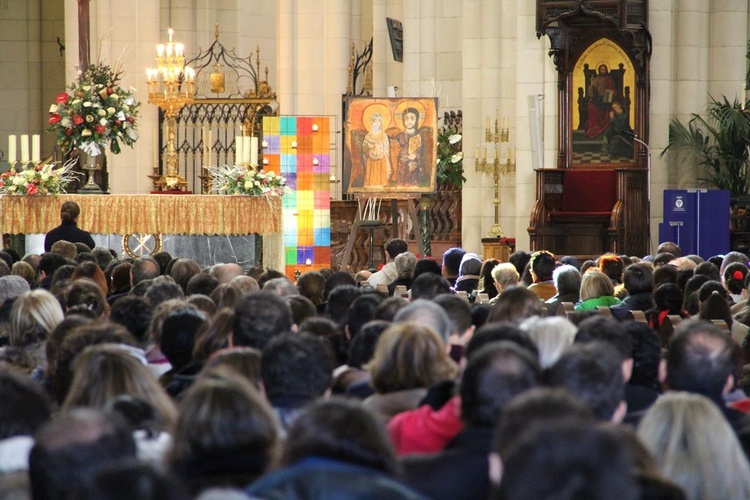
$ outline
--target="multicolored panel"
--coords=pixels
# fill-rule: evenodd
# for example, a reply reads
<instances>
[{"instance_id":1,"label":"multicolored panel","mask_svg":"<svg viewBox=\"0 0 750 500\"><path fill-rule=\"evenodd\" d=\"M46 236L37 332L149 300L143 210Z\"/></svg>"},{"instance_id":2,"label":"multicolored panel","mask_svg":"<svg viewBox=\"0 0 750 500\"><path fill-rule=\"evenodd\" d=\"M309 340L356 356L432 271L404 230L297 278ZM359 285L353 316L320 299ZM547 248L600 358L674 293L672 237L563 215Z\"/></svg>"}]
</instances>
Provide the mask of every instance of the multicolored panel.
<instances>
[{"instance_id":1,"label":"multicolored panel","mask_svg":"<svg viewBox=\"0 0 750 500\"><path fill-rule=\"evenodd\" d=\"M263 122L263 168L278 173L286 178L292 192L282 198L286 275L294 280L295 271L303 272L330 267L330 173L331 161L330 138L330 121L328 117L310 116L283 116L279 117L264 117Z\"/></svg>"}]
</instances>

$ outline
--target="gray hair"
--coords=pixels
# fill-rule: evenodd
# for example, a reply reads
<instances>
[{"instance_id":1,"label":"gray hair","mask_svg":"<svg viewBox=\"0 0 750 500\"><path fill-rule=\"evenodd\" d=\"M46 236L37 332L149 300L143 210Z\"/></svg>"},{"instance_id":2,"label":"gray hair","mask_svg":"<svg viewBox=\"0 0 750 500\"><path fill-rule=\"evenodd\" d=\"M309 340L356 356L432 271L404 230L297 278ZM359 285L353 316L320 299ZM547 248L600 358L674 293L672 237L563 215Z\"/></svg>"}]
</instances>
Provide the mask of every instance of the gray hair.
<instances>
[{"instance_id":1,"label":"gray hair","mask_svg":"<svg viewBox=\"0 0 750 500\"><path fill-rule=\"evenodd\" d=\"M425 299L418 299L401 309L399 311L394 318L394 323L407 322L415 322L427 325L436 331L447 345L448 339L454 329L454 325L443 308L436 304Z\"/></svg>"}]
</instances>

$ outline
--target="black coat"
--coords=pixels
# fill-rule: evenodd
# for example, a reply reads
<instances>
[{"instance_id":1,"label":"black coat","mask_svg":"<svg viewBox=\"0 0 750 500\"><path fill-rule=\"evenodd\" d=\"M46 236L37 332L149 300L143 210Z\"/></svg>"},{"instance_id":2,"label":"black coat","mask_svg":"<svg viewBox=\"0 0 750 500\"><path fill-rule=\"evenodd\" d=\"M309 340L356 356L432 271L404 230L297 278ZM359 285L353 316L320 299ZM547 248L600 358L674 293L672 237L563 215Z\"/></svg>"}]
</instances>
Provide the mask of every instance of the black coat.
<instances>
[{"instance_id":1,"label":"black coat","mask_svg":"<svg viewBox=\"0 0 750 500\"><path fill-rule=\"evenodd\" d=\"M63 222L61 225L51 230L46 234L44 244L45 252L50 252L52 245L58 241L67 241L71 243L83 243L93 249L96 245L93 239L89 233L78 228L75 222Z\"/></svg>"}]
</instances>

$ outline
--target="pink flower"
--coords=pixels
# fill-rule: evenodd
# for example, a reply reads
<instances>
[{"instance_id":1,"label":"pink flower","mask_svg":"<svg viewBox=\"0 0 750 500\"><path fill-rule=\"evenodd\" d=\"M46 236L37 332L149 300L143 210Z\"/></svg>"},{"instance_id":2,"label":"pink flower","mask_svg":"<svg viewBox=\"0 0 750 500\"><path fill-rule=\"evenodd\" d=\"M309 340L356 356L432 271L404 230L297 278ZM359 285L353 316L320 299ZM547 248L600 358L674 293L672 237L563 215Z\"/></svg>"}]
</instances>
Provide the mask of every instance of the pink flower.
<instances>
[{"instance_id":1,"label":"pink flower","mask_svg":"<svg viewBox=\"0 0 750 500\"><path fill-rule=\"evenodd\" d=\"M67 93L66 92L62 92L56 96L56 100L57 104L63 104L67 103L69 97Z\"/></svg>"},{"instance_id":2,"label":"pink flower","mask_svg":"<svg viewBox=\"0 0 750 500\"><path fill-rule=\"evenodd\" d=\"M29 195L33 195L37 194L38 190L37 186L33 184L30 184L26 186L26 193Z\"/></svg>"}]
</instances>

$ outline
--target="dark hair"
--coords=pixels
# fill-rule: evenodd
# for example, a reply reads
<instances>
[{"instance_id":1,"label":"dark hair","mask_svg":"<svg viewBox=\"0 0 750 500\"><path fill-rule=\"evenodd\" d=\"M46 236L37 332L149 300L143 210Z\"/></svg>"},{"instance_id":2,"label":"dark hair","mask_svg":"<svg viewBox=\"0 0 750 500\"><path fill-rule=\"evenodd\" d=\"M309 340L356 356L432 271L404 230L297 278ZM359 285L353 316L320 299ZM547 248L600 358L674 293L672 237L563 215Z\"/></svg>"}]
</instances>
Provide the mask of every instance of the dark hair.
<instances>
[{"instance_id":1,"label":"dark hair","mask_svg":"<svg viewBox=\"0 0 750 500\"><path fill-rule=\"evenodd\" d=\"M169 262L173 260L171 254L165 251L162 251L152 255L153 259L159 264L160 272L161 275L164 275Z\"/></svg>"},{"instance_id":2,"label":"dark hair","mask_svg":"<svg viewBox=\"0 0 750 500\"><path fill-rule=\"evenodd\" d=\"M403 110L402 115L402 119L403 117L404 119L407 114L414 114L416 118L416 120L415 127L418 122L420 115L419 111L416 108L412 107L408 107Z\"/></svg>"},{"instance_id":3,"label":"dark hair","mask_svg":"<svg viewBox=\"0 0 750 500\"><path fill-rule=\"evenodd\" d=\"M690 320L686 320L679 325L670 339L666 356L667 366L667 382L671 390L681 390L700 394L713 399L720 398L728 377L732 372L732 343L730 337L709 322Z\"/></svg>"},{"instance_id":4,"label":"dark hair","mask_svg":"<svg viewBox=\"0 0 750 500\"><path fill-rule=\"evenodd\" d=\"M235 308L235 316L233 326L233 341L235 345L252 347L262 350L273 336L291 331L292 325L291 309L285 300L278 295L268 292L256 292L245 295L240 299Z\"/></svg>"},{"instance_id":5,"label":"dark hair","mask_svg":"<svg viewBox=\"0 0 750 500\"><path fill-rule=\"evenodd\" d=\"M401 309L410 303L407 299L400 297L388 297L379 303L375 310L373 318L379 320L392 321L400 309Z\"/></svg>"},{"instance_id":6,"label":"dark hair","mask_svg":"<svg viewBox=\"0 0 750 500\"><path fill-rule=\"evenodd\" d=\"M654 274L650 265L642 263L636 263L627 267L624 274L624 285L629 294L633 295L639 293L649 293L653 292L654 284Z\"/></svg>"},{"instance_id":7,"label":"dark hair","mask_svg":"<svg viewBox=\"0 0 750 500\"><path fill-rule=\"evenodd\" d=\"M151 320L152 308L149 302L145 299L141 297L129 296L125 296L114 302L111 308L109 316L110 321L123 325L135 338L141 346L145 346L149 342L148 335L148 328Z\"/></svg>"},{"instance_id":8,"label":"dark hair","mask_svg":"<svg viewBox=\"0 0 750 500\"><path fill-rule=\"evenodd\" d=\"M317 317L317 309L310 299L302 295L292 295L285 297L285 299L289 305L292 316L293 325L300 325L309 318Z\"/></svg>"},{"instance_id":9,"label":"dark hair","mask_svg":"<svg viewBox=\"0 0 750 500\"><path fill-rule=\"evenodd\" d=\"M153 309L167 300L174 299L185 300L185 294L182 288L170 278L165 276L159 276L151 281L145 292L144 297L151 305Z\"/></svg>"},{"instance_id":10,"label":"dark hair","mask_svg":"<svg viewBox=\"0 0 750 500\"><path fill-rule=\"evenodd\" d=\"M705 300L701 301L698 318L702 320L724 320L729 328L733 323L733 318L729 304L726 298L722 296L720 292L714 290Z\"/></svg>"},{"instance_id":11,"label":"dark hair","mask_svg":"<svg viewBox=\"0 0 750 500\"><path fill-rule=\"evenodd\" d=\"M477 291L480 293L486 293L490 299L497 295L497 290L494 284L494 279L491 274L493 269L501 262L497 259L491 258L484 261L479 273L480 280Z\"/></svg>"},{"instance_id":12,"label":"dark hair","mask_svg":"<svg viewBox=\"0 0 750 500\"><path fill-rule=\"evenodd\" d=\"M380 320L373 320L362 325L357 336L353 338L349 348L347 365L353 368L361 369L372 360L378 340L384 331L391 326L391 322Z\"/></svg>"},{"instance_id":13,"label":"dark hair","mask_svg":"<svg viewBox=\"0 0 750 500\"><path fill-rule=\"evenodd\" d=\"M109 415L97 410L80 408L66 413L42 427L35 437L35 444L29 456L29 476L31 487L32 499L39 500L73 498L74 489L78 485L97 468L120 459L135 457L136 447L130 430L116 415Z\"/></svg>"},{"instance_id":14,"label":"dark hair","mask_svg":"<svg viewBox=\"0 0 750 500\"><path fill-rule=\"evenodd\" d=\"M556 265L554 255L547 251L543 250L542 251L538 251L532 254L530 262L531 264L531 268L538 281L547 281L552 280L552 275Z\"/></svg>"},{"instance_id":15,"label":"dark hair","mask_svg":"<svg viewBox=\"0 0 750 500\"><path fill-rule=\"evenodd\" d=\"M508 261L515 266L519 274L519 276L523 275L525 269L531 259L531 253L524 251L519 250L513 253L509 256Z\"/></svg>"},{"instance_id":16,"label":"dark hair","mask_svg":"<svg viewBox=\"0 0 750 500\"><path fill-rule=\"evenodd\" d=\"M355 402L337 398L332 398L315 402L299 415L289 430L284 449L282 461L284 465L292 465L309 457L318 457L331 459L376 470L389 475L395 475L398 468L394 450L383 426L377 422L372 414Z\"/></svg>"},{"instance_id":17,"label":"dark hair","mask_svg":"<svg viewBox=\"0 0 750 500\"><path fill-rule=\"evenodd\" d=\"M633 473L634 461L628 448L608 429L584 423L567 421L536 427L523 434L514 447L507 451L503 461L503 475L497 498L508 500L539 498L549 498L554 491L554 498L559 500L616 498L620 500L635 500L639 498L639 486Z\"/></svg>"},{"instance_id":18,"label":"dark hair","mask_svg":"<svg viewBox=\"0 0 750 500\"><path fill-rule=\"evenodd\" d=\"M509 321L518 323L527 318L533 316L538 315L541 310L541 303L539 298L533 292L522 286L512 286L505 289L493 306L487 321L489 323L501 321Z\"/></svg>"},{"instance_id":19,"label":"dark hair","mask_svg":"<svg viewBox=\"0 0 750 500\"><path fill-rule=\"evenodd\" d=\"M228 340L232 333L232 326L234 319L234 311L229 308L222 308L214 315L206 326L198 332L193 350L193 359L196 361L203 361L209 359L212 354L227 347L229 343Z\"/></svg>"},{"instance_id":20,"label":"dark hair","mask_svg":"<svg viewBox=\"0 0 750 500\"><path fill-rule=\"evenodd\" d=\"M679 272L675 266L669 265L667 266L660 266L653 270L654 287L658 287L661 283L672 283L676 284L678 279Z\"/></svg>"},{"instance_id":21,"label":"dark hair","mask_svg":"<svg viewBox=\"0 0 750 500\"><path fill-rule=\"evenodd\" d=\"M75 222L80 214L80 208L78 204L72 201L65 201L61 207L60 214L62 222Z\"/></svg>"},{"instance_id":22,"label":"dark hair","mask_svg":"<svg viewBox=\"0 0 750 500\"><path fill-rule=\"evenodd\" d=\"M52 410L51 402L40 386L28 378L5 367L0 367L0 424L0 440L18 436L33 436L39 428L51 418Z\"/></svg>"},{"instance_id":23,"label":"dark hair","mask_svg":"<svg viewBox=\"0 0 750 500\"><path fill-rule=\"evenodd\" d=\"M667 264L673 260L677 258L674 254L667 252L662 252L655 255L653 261L654 267L659 267Z\"/></svg>"},{"instance_id":24,"label":"dark hair","mask_svg":"<svg viewBox=\"0 0 750 500\"><path fill-rule=\"evenodd\" d=\"M263 351L261 373L267 398L275 405L296 408L324 394L331 384L332 379L333 363L332 353L322 338L307 334L295 334L287 333L276 336L268 342Z\"/></svg>"},{"instance_id":25,"label":"dark hair","mask_svg":"<svg viewBox=\"0 0 750 500\"><path fill-rule=\"evenodd\" d=\"M343 327L348 319L349 309L354 300L361 295L362 291L355 285L338 285L328 296L328 300L326 306L326 311L330 319Z\"/></svg>"},{"instance_id":26,"label":"dark hair","mask_svg":"<svg viewBox=\"0 0 750 500\"><path fill-rule=\"evenodd\" d=\"M56 271L61 267L67 264L67 260L62 256L58 254L49 252L46 252L41 255L39 263L39 273L43 272L49 277L53 276Z\"/></svg>"},{"instance_id":27,"label":"dark hair","mask_svg":"<svg viewBox=\"0 0 750 500\"><path fill-rule=\"evenodd\" d=\"M210 297L211 292L219 285L219 281L214 277L206 273L200 272L193 275L187 282L185 289L185 295L188 296L196 294L202 294Z\"/></svg>"},{"instance_id":28,"label":"dark hair","mask_svg":"<svg viewBox=\"0 0 750 500\"><path fill-rule=\"evenodd\" d=\"M449 249L444 252L442 260L442 264L445 269L446 274L450 276L458 276L461 261L466 252L461 248L455 247Z\"/></svg>"},{"instance_id":29,"label":"dark hair","mask_svg":"<svg viewBox=\"0 0 750 500\"><path fill-rule=\"evenodd\" d=\"M682 309L683 295L680 289L676 284L667 282L660 285L656 289L654 293L654 301L657 311L669 311L669 314L680 314Z\"/></svg>"},{"instance_id":30,"label":"dark hair","mask_svg":"<svg viewBox=\"0 0 750 500\"><path fill-rule=\"evenodd\" d=\"M682 253L681 249L676 243L672 242L663 242L658 245L656 252L657 254L667 252L677 257L681 257Z\"/></svg>"},{"instance_id":31,"label":"dark hair","mask_svg":"<svg viewBox=\"0 0 750 500\"><path fill-rule=\"evenodd\" d=\"M172 266L169 274L187 295L187 285L191 278L201 273L200 267L195 260L187 258L179 258Z\"/></svg>"},{"instance_id":32,"label":"dark hair","mask_svg":"<svg viewBox=\"0 0 750 500\"><path fill-rule=\"evenodd\" d=\"M520 329L517 325L506 322L498 322L484 325L475 332L465 347L463 355L467 358L486 345L500 341L507 341L512 342L529 352L536 359L538 359L538 347L531 339L527 332Z\"/></svg>"},{"instance_id":33,"label":"dark hair","mask_svg":"<svg viewBox=\"0 0 750 500\"><path fill-rule=\"evenodd\" d=\"M622 361L632 358L632 341L623 324L615 319L600 315L596 315L583 320L578 325L578 331L575 336L574 343L587 343L597 341L604 342L613 346Z\"/></svg>"},{"instance_id":34,"label":"dark hair","mask_svg":"<svg viewBox=\"0 0 750 500\"><path fill-rule=\"evenodd\" d=\"M660 390L658 376L658 371L661 358L661 353L660 340L658 334L645 323L633 321L626 321L623 324L632 342L632 349L633 367L631 377L627 384L640 385L645 386L658 391Z\"/></svg>"},{"instance_id":35,"label":"dark hair","mask_svg":"<svg viewBox=\"0 0 750 500\"><path fill-rule=\"evenodd\" d=\"M597 341L584 344L573 344L549 370L549 381L552 386L566 388L589 405L599 419L606 421L611 419L624 397L624 383L620 357L612 345Z\"/></svg>"},{"instance_id":36,"label":"dark hair","mask_svg":"<svg viewBox=\"0 0 750 500\"><path fill-rule=\"evenodd\" d=\"M146 280L155 278L161 274L161 268L158 262L150 256L141 256L133 262L130 272L132 279L132 285L135 286L139 283Z\"/></svg>"},{"instance_id":37,"label":"dark hair","mask_svg":"<svg viewBox=\"0 0 750 500\"><path fill-rule=\"evenodd\" d=\"M438 262L431 258L423 258L418 260L415 266L414 271L413 277L416 278L420 275L426 273L431 273L439 275L442 275L441 267Z\"/></svg>"},{"instance_id":38,"label":"dark hair","mask_svg":"<svg viewBox=\"0 0 750 500\"><path fill-rule=\"evenodd\" d=\"M123 261L117 263L112 267L110 275L110 295L120 294L130 290L130 272L132 265L131 263Z\"/></svg>"},{"instance_id":39,"label":"dark hair","mask_svg":"<svg viewBox=\"0 0 750 500\"><path fill-rule=\"evenodd\" d=\"M736 262L730 264L725 268L723 278L724 276L724 283L731 294L740 294L745 287L745 280L748 275L748 266L742 263Z\"/></svg>"},{"instance_id":40,"label":"dark hair","mask_svg":"<svg viewBox=\"0 0 750 500\"><path fill-rule=\"evenodd\" d=\"M472 320L471 309L469 303L456 295L448 294L443 294L434 298L434 302L438 304L446 313L448 317L452 322L454 326L454 333L462 334L472 326Z\"/></svg>"},{"instance_id":41,"label":"dark hair","mask_svg":"<svg viewBox=\"0 0 750 500\"><path fill-rule=\"evenodd\" d=\"M402 239L398 238L391 238L385 245L385 249L387 253L391 260L400 254L408 251L408 247L407 242Z\"/></svg>"},{"instance_id":42,"label":"dark hair","mask_svg":"<svg viewBox=\"0 0 750 500\"><path fill-rule=\"evenodd\" d=\"M462 376L460 389L461 401L461 417L464 423L471 426L495 428L502 408L517 395L538 385L541 375L538 361L527 351L509 340L492 343L483 347L469 356L467 365Z\"/></svg>"},{"instance_id":43,"label":"dark hair","mask_svg":"<svg viewBox=\"0 0 750 500\"><path fill-rule=\"evenodd\" d=\"M698 313L699 306L698 295L698 291L703 284L711 280L708 276L700 274L696 274L688 280L685 286L684 292L683 307L689 314L694 315Z\"/></svg>"},{"instance_id":44,"label":"dark hair","mask_svg":"<svg viewBox=\"0 0 750 500\"><path fill-rule=\"evenodd\" d=\"M698 290L698 298L701 303L706 300L716 291L723 299L728 300L728 294L726 289L720 282L716 281L706 281Z\"/></svg>"},{"instance_id":45,"label":"dark hair","mask_svg":"<svg viewBox=\"0 0 750 500\"><path fill-rule=\"evenodd\" d=\"M324 296L327 300L330 296L330 293L336 288L344 285L348 285L356 287L357 284L356 281L352 275L345 271L338 271L331 274L326 280L324 291Z\"/></svg>"},{"instance_id":46,"label":"dark hair","mask_svg":"<svg viewBox=\"0 0 750 500\"><path fill-rule=\"evenodd\" d=\"M190 497L176 478L167 472L161 471L153 465L133 460L122 460L100 468L90 477L86 477L82 485L75 494L75 498L82 500L128 500L132 499L147 500L188 500Z\"/></svg>"},{"instance_id":47,"label":"dark hair","mask_svg":"<svg viewBox=\"0 0 750 500\"><path fill-rule=\"evenodd\" d=\"M420 299L432 299L441 294L452 293L449 282L441 276L433 273L424 273L415 278L410 289L412 300Z\"/></svg>"},{"instance_id":48,"label":"dark hair","mask_svg":"<svg viewBox=\"0 0 750 500\"><path fill-rule=\"evenodd\" d=\"M83 305L94 312L99 318L109 311L109 305L106 299L106 295L98 285L92 280L88 278L80 278L71 282L64 292L66 308L72 308L79 305Z\"/></svg>"},{"instance_id":49,"label":"dark hair","mask_svg":"<svg viewBox=\"0 0 750 500\"><path fill-rule=\"evenodd\" d=\"M178 371L190 363L193 359L193 352L198 333L208 322L206 316L193 307L183 307L171 311L166 317L162 325L159 345L161 350L172 366L173 370Z\"/></svg>"},{"instance_id":50,"label":"dark hair","mask_svg":"<svg viewBox=\"0 0 750 500\"><path fill-rule=\"evenodd\" d=\"M310 271L302 274L297 280L297 286L301 295L307 298L316 306L317 306L323 303L325 299L324 295L326 283L326 279L321 273L314 271Z\"/></svg>"},{"instance_id":51,"label":"dark hair","mask_svg":"<svg viewBox=\"0 0 750 500\"><path fill-rule=\"evenodd\" d=\"M708 277L708 279L716 281L720 281L721 275L718 267L713 263L709 261L705 261L697 265L694 271L694 275L703 275Z\"/></svg>"},{"instance_id":52,"label":"dark hair","mask_svg":"<svg viewBox=\"0 0 750 500\"><path fill-rule=\"evenodd\" d=\"M491 306L488 304L479 303L475 302L475 303L471 305L471 318L472 324L475 328L479 328L485 325L491 311Z\"/></svg>"}]
</instances>

